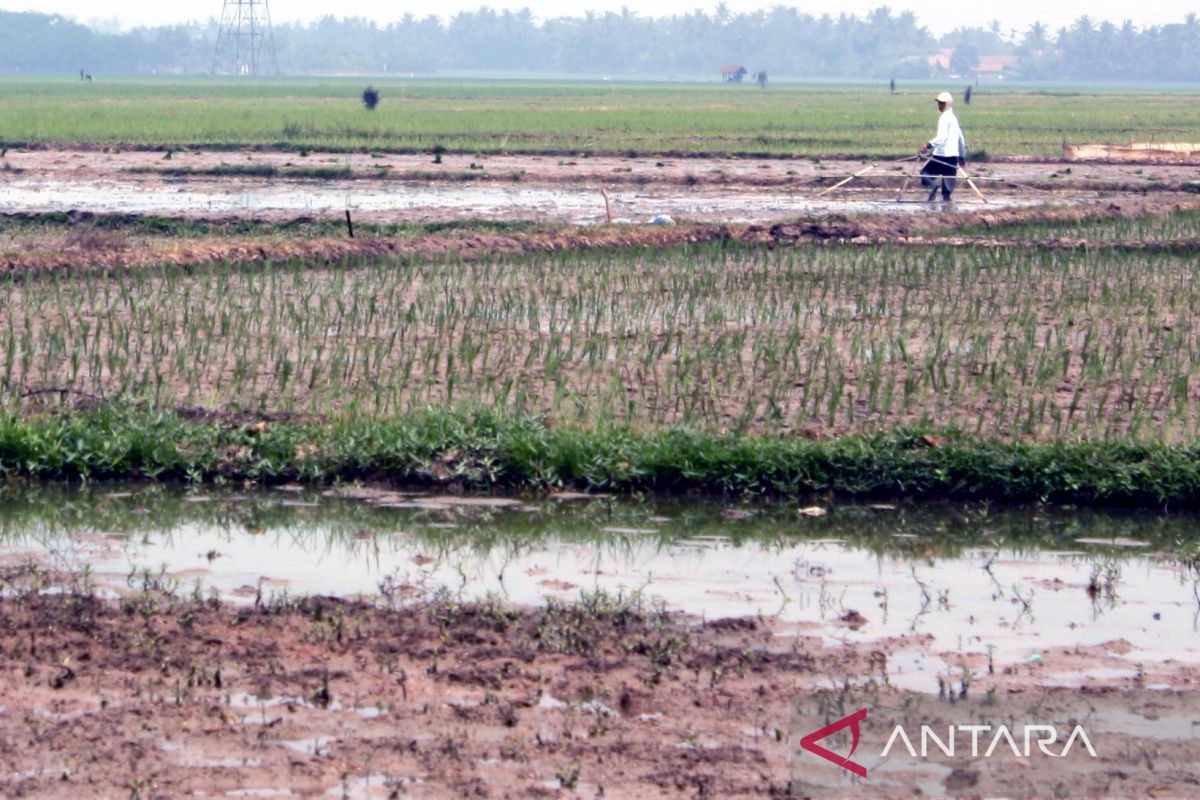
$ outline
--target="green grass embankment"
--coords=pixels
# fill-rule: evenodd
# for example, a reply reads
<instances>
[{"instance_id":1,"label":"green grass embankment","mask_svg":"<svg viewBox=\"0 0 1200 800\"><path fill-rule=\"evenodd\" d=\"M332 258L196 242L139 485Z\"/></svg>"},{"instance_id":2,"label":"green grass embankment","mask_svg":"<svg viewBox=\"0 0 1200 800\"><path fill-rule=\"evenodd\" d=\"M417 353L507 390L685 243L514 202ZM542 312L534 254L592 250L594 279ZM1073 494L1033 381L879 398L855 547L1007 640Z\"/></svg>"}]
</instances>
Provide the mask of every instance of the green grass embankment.
<instances>
[{"instance_id":1,"label":"green grass embankment","mask_svg":"<svg viewBox=\"0 0 1200 800\"><path fill-rule=\"evenodd\" d=\"M325 482L375 480L404 484L454 485L469 490L535 490L560 487L619 492L691 492L799 497L824 492L853 497L888 496L1058 502L1131 506L1200 506L1200 447L1112 442L1012 442L913 429L824 440L782 436L703 433L681 429L647 432L624 429L589 430L548 426L534 417L506 417L487 412L432 411L398 418L328 422L189 417L177 414L111 406L80 412L0 419L0 476L55 480L144 478L177 481Z\"/></svg>"}]
</instances>

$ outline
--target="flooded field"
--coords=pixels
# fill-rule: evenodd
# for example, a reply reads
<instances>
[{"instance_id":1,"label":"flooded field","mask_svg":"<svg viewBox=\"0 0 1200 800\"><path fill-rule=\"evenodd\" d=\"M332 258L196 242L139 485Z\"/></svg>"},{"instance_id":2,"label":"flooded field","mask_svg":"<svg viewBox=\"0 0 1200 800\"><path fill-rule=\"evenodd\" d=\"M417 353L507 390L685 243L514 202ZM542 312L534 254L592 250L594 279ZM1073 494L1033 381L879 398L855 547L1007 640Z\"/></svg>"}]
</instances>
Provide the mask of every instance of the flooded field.
<instances>
[{"instance_id":1,"label":"flooded field","mask_svg":"<svg viewBox=\"0 0 1200 800\"><path fill-rule=\"evenodd\" d=\"M880 216L945 210L942 203L925 204L914 157L868 163L847 159L655 158L448 155L434 164L426 154L352 154L272 152L185 151L166 161L162 152L140 150L108 151L11 151L0 186L0 213L82 212L214 218L230 216L281 219L355 211L365 219L424 222L459 220L535 220L549 223L590 225L603 222L650 223L657 217L700 223L749 223L844 214ZM1184 166L1079 164L1075 169L1056 161L1016 161L971 167L979 193L961 180L953 206L962 210L987 211L1075 206L1120 197L1133 200L1148 191L1184 196L1193 174ZM834 190L833 184L851 176L858 176ZM601 187L611 196L607 211Z\"/></svg>"},{"instance_id":2,"label":"flooded field","mask_svg":"<svg viewBox=\"0 0 1200 800\"><path fill-rule=\"evenodd\" d=\"M138 426L122 405L96 437L47 425L21 428L6 445L6 472L46 477L186 475L208 485L0 483L0 797L776 797L794 795L810 772L797 744L840 708L870 707L874 723L922 703L961 723L967 698L1008 720L1053 706L1054 722L1085 719L1098 744L1100 764L1043 759L929 764L912 773L870 760L872 796L1192 796L1200 781L1200 547L1196 514L914 501L842 502L786 486L791 502L742 502L725 493L760 462L731 457L723 474L697 472L695 446L674 442L668 467L707 478L708 500L657 499L628 493L680 482L623 484L611 475L655 475L663 456L596 456L572 439L551 459L540 448L559 427L627 414L651 432L701 420L713 431L775 429L816 439L920 421L1048 444L1124 435L1188 442L1195 429L1188 282L1196 221L1190 172L1176 168L1009 161L972 167L989 204L961 185L954 206L921 203L910 156L825 195L822 188L865 167L854 160L455 156L273 152L104 150L10 152L0 183L0 214L8 214L0 268L12 272L5 374L12 407L38 421L86 418L93 397L188 414L186 427ZM1152 508L1189 501L1190 454L1036 449L1017 465L1002 451L994 477L960 454L988 490L944 479L951 496L1040 497L1121 502L1114 485ZM466 399L503 407L536 402L546 428L513 438L519 459L494 460L489 438L429 439L400 474L411 432L373 432L371 458L351 428L325 441L342 403L387 415ZM933 433L831 460L862 496L940 484L946 443ZM566 492L472 497L452 475L489 475L497 462L529 470L527 485L624 486L620 498ZM427 474L440 489L336 486L339 478ZM300 474L323 485L258 486ZM761 474L789 476L789 450ZM889 457L904 468L872 491ZM1093 453L1127 472L1091 472ZM813 721L794 710L833 697ZM343 228L343 210L352 210L358 237ZM1118 355L1090 361L1096 342ZM1025 482L1044 475L1055 495Z\"/></svg>"},{"instance_id":3,"label":"flooded field","mask_svg":"<svg viewBox=\"0 0 1200 800\"><path fill-rule=\"evenodd\" d=\"M111 180L70 182L19 179L0 183L0 213L22 213L78 211L96 213L156 214L199 218L237 216L270 218L339 213L347 209L372 217L427 222L454 219L497 220L532 220L577 224L604 223L607 219L604 200L596 188L398 183L383 187L345 181L253 181L169 180L159 183ZM923 204L912 192L903 202L890 192L858 193L850 192L818 198L813 191L660 187L613 190L610 195L613 223L650 223L657 217L702 222L738 222L767 221L841 213L869 214L920 213L943 209L943 203ZM1045 199L999 196L992 199L986 208L1026 208L1045 204ZM964 192L955 205L985 208L982 201Z\"/></svg>"},{"instance_id":4,"label":"flooded field","mask_svg":"<svg viewBox=\"0 0 1200 800\"><path fill-rule=\"evenodd\" d=\"M796 742L810 728L804 699L833 694L834 703L869 705L873 719L908 714L913 702L939 719L962 717L968 695L989 716L1084 720L1100 761L1015 758L904 765L870 758L872 796L972 796L976 784L996 796L1151 796L1183 796L1198 779L1194 684L1200 677L1200 613L1194 516L931 504L735 504L621 500L568 493L534 497L446 496L371 488L185 492L138 484L72 489L10 485L0 490L0 645L9 656L1 666L0 732L16 745L0 754L0 789L8 796L70 797L140 787L143 796L379 797L514 796L578 797L789 796L817 778ZM836 773L820 796L860 796Z\"/></svg>"},{"instance_id":5,"label":"flooded field","mask_svg":"<svg viewBox=\"0 0 1200 800\"><path fill-rule=\"evenodd\" d=\"M150 577L171 582L179 592L249 602L279 595L419 599L441 591L465 601L496 596L523 606L579 596L581 592L638 593L670 610L706 619L757 617L798 626L830 644L906 639L910 642L893 656L893 682L916 691L936 692L938 675L950 672L949 657L974 652L996 663L1041 663L1043 681L1075 685L1090 679L1129 678L1168 662L1200 665L1200 576L1193 567L1195 517L945 505L723 506L704 503L636 503L569 495L544 499L437 496L365 489L186 494L135 488L85 491L39 490L31 496L8 495L2 520L5 562L35 559L56 567L89 568L102 586L121 591ZM1098 649L1091 660L1043 658L1046 649L1067 646Z\"/></svg>"}]
</instances>

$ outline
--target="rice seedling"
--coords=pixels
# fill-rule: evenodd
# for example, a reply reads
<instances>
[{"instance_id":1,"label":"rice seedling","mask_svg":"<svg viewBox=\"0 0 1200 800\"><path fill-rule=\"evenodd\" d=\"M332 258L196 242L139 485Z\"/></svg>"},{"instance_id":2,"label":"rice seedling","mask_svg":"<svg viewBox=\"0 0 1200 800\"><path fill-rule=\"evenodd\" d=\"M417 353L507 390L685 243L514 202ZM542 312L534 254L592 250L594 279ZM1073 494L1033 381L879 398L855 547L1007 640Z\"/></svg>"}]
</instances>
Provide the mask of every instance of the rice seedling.
<instances>
[{"instance_id":1,"label":"rice seedling","mask_svg":"<svg viewBox=\"0 0 1200 800\"><path fill-rule=\"evenodd\" d=\"M465 263L400 264L378 259L322 267L290 262L251 268L232 264L188 271L172 267L131 273L6 277L0 287L0 406L18 412L86 397L144 403L156 408L188 407L382 418L434 407L489 406L585 428L616 424L648 430L685 426L708 431L840 434L933 424L987 436L1042 439L1084 438L1183 441L1197 434L1194 258L1168 252L1046 251L1028 248L831 247L769 251L707 246L664 251L570 252L532 258L498 258Z\"/></svg>"},{"instance_id":2,"label":"rice seedling","mask_svg":"<svg viewBox=\"0 0 1200 800\"><path fill-rule=\"evenodd\" d=\"M1099 241L1151 242L1165 244L1188 242L1200 239L1200 212L1193 210L1179 210L1166 213L1131 216L1098 217L1086 220L1064 220L1012 223L985 227L968 225L954 231L954 235L982 235L1018 240L1045 240L1065 237L1072 240Z\"/></svg>"}]
</instances>

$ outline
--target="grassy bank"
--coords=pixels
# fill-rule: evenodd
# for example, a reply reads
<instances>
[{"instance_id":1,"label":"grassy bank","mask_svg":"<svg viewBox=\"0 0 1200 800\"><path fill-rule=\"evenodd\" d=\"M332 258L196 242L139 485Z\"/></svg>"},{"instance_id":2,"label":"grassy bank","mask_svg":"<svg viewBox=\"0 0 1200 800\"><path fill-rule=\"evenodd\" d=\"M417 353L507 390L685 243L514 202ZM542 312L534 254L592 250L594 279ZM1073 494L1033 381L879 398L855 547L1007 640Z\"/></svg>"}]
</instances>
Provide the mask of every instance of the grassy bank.
<instances>
[{"instance_id":1,"label":"grassy bank","mask_svg":"<svg viewBox=\"0 0 1200 800\"><path fill-rule=\"evenodd\" d=\"M0 134L8 145L81 143L167 148L185 146L344 150L429 151L438 146L454 152L754 154L758 155L889 154L909 152L932 133L935 117L932 85L901 86L899 94L889 95L887 85L773 85L765 92L755 87L706 84L559 81L375 80L383 98L376 112L366 112L360 101L363 79L216 80L212 79L115 79L91 85L67 78L0 80ZM1200 139L1200 111L1191 92L983 88L960 110L974 153L1058 156L1064 139L1074 142L1189 141Z\"/></svg>"},{"instance_id":2,"label":"grassy bank","mask_svg":"<svg viewBox=\"0 0 1200 800\"><path fill-rule=\"evenodd\" d=\"M846 496L952 497L1021 501L1034 500L1144 506L1200 506L1200 448L1154 444L1061 442L1048 444L984 439L950 432L908 430L827 440L708 433L678 429L644 433L622 428L591 430L549 426L534 417L506 417L487 412L431 412L390 419L314 422L189 418L173 413L105 406L91 411L0 420L0 475L52 479L101 479L146 478L195 481L336 481L377 480L478 490L571 487L593 490L801 496L824 491Z\"/></svg>"}]
</instances>

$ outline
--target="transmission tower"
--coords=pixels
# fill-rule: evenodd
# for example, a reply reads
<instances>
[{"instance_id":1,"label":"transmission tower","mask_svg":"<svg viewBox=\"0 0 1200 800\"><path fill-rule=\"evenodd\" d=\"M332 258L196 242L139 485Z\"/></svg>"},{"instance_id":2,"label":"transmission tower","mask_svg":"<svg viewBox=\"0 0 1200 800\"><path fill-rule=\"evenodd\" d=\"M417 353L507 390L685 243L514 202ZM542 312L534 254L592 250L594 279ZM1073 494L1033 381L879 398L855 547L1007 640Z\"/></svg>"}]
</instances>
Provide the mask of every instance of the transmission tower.
<instances>
[{"instance_id":1,"label":"transmission tower","mask_svg":"<svg viewBox=\"0 0 1200 800\"><path fill-rule=\"evenodd\" d=\"M253 76L278 73L268 0L223 0L223 7L214 55L212 72L244 76Z\"/></svg>"}]
</instances>

